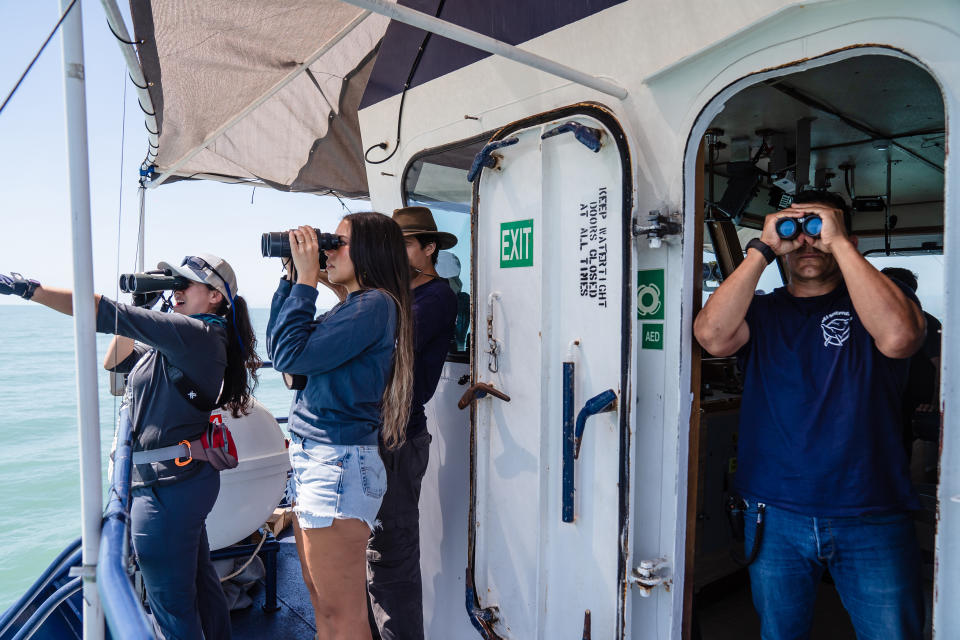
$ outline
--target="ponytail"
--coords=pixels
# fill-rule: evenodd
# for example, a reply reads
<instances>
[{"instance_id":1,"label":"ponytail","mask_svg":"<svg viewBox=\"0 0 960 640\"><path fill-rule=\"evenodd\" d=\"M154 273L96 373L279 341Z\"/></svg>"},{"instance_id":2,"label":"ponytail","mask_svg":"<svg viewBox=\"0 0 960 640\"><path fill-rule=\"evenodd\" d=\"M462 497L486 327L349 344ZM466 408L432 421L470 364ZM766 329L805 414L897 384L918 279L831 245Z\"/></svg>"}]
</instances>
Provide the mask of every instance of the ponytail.
<instances>
[{"instance_id":1,"label":"ponytail","mask_svg":"<svg viewBox=\"0 0 960 640\"><path fill-rule=\"evenodd\" d=\"M239 418L241 413L245 415L251 410L253 393L258 383L258 371L263 362L256 351L257 339L250 320L247 304L243 297L237 295L233 300L233 309L230 309L226 298L216 313L226 318L227 340L227 364L220 399L220 406L229 410L234 418Z\"/></svg>"}]
</instances>

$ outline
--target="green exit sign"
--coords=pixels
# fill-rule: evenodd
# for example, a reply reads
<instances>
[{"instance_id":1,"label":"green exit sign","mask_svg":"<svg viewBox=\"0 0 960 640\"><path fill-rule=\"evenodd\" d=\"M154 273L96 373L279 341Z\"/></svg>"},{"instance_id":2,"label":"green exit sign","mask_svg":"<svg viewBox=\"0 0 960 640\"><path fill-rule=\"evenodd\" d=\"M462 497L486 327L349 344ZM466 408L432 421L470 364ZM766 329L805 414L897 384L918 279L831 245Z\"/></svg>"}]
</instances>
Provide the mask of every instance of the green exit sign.
<instances>
[{"instance_id":1,"label":"green exit sign","mask_svg":"<svg viewBox=\"0 0 960 640\"><path fill-rule=\"evenodd\" d=\"M500 228L500 268L528 267L533 265L533 219L501 223Z\"/></svg>"}]
</instances>

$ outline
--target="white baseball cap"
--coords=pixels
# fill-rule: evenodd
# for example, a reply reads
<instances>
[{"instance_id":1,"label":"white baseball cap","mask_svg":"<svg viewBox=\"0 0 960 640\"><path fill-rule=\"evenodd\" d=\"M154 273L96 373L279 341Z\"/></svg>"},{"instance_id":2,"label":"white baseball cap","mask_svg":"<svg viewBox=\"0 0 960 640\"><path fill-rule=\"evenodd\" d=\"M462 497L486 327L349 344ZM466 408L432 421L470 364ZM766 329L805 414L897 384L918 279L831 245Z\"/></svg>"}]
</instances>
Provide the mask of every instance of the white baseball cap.
<instances>
[{"instance_id":1,"label":"white baseball cap","mask_svg":"<svg viewBox=\"0 0 960 640\"><path fill-rule=\"evenodd\" d=\"M157 265L158 269L168 270L189 280L209 285L221 293L230 305L237 294L237 280L233 269L226 261L219 257L211 254L199 254L195 256L186 256L179 267L166 262L161 262Z\"/></svg>"}]
</instances>

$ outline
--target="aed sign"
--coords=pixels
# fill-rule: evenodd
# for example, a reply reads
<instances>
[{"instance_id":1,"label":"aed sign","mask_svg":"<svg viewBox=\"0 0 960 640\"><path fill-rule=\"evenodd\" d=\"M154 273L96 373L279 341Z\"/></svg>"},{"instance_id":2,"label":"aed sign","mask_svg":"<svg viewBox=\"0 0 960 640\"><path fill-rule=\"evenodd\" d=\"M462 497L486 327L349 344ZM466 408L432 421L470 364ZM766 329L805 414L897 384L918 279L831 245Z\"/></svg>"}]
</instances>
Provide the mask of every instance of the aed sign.
<instances>
[{"instance_id":1,"label":"aed sign","mask_svg":"<svg viewBox=\"0 0 960 640\"><path fill-rule=\"evenodd\" d=\"M527 267L533 266L533 219L501 223L500 228L500 268Z\"/></svg>"},{"instance_id":2,"label":"aed sign","mask_svg":"<svg viewBox=\"0 0 960 640\"><path fill-rule=\"evenodd\" d=\"M643 324L641 329L642 341L641 349L650 349L663 350L663 324Z\"/></svg>"}]
</instances>

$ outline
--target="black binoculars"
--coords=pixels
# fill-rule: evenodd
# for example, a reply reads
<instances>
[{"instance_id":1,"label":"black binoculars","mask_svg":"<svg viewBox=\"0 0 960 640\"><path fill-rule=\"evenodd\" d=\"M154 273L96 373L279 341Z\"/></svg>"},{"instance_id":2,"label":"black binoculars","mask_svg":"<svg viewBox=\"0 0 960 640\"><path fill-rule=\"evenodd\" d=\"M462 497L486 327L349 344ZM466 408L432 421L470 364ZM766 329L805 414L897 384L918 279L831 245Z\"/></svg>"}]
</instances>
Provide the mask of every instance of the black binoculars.
<instances>
[{"instance_id":1,"label":"black binoculars","mask_svg":"<svg viewBox=\"0 0 960 640\"><path fill-rule=\"evenodd\" d=\"M262 234L261 243L262 257L275 257L286 258L291 257L291 250L288 231L268 232ZM322 269L326 268L326 256L324 251L336 249L345 243L335 234L321 232L319 229L314 229L317 235L319 246L319 261Z\"/></svg>"},{"instance_id":2,"label":"black binoculars","mask_svg":"<svg viewBox=\"0 0 960 640\"><path fill-rule=\"evenodd\" d=\"M139 294L170 290L182 290L187 288L191 282L186 278L179 275L172 275L171 270L154 270L149 272L121 274L119 284L120 291L127 293Z\"/></svg>"},{"instance_id":3,"label":"black binoculars","mask_svg":"<svg viewBox=\"0 0 960 640\"><path fill-rule=\"evenodd\" d=\"M775 229L780 239L791 240L799 236L801 232L808 236L815 238L819 238L822 227L822 221L820 216L815 214L810 214L801 218L785 217L778 219L775 224Z\"/></svg>"}]
</instances>

